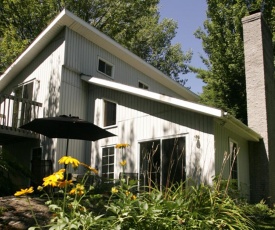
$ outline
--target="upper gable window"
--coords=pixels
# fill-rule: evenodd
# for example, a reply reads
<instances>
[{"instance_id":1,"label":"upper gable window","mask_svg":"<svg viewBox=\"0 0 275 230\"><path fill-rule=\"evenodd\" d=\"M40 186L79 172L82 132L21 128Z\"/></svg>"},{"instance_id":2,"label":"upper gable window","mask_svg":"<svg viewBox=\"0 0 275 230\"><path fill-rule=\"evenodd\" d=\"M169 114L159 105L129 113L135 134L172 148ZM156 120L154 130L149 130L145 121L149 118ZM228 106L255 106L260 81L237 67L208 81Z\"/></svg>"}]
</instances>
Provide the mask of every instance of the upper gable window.
<instances>
[{"instance_id":1,"label":"upper gable window","mask_svg":"<svg viewBox=\"0 0 275 230\"><path fill-rule=\"evenodd\" d=\"M138 87L144 89L148 90L149 88L149 86L139 81L138 83Z\"/></svg>"},{"instance_id":2,"label":"upper gable window","mask_svg":"<svg viewBox=\"0 0 275 230\"><path fill-rule=\"evenodd\" d=\"M14 96L21 98L32 100L33 99L33 95L34 81L30 81L32 82L25 83L16 87L14 90Z\"/></svg>"},{"instance_id":3,"label":"upper gable window","mask_svg":"<svg viewBox=\"0 0 275 230\"><path fill-rule=\"evenodd\" d=\"M108 76L113 78L113 76L114 66L111 64L102 59L98 59L98 71Z\"/></svg>"}]
</instances>

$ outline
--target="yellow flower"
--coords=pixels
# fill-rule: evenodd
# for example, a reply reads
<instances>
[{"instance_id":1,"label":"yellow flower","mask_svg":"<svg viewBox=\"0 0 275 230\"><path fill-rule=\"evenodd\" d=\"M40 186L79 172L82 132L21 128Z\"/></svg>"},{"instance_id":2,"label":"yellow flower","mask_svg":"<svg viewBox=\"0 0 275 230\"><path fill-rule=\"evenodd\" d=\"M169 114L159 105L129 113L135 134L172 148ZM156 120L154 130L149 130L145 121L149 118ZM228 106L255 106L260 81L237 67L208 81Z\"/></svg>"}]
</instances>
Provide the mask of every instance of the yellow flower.
<instances>
[{"instance_id":1,"label":"yellow flower","mask_svg":"<svg viewBox=\"0 0 275 230\"><path fill-rule=\"evenodd\" d=\"M60 169L59 171L54 173L53 175L58 179L56 180L63 180L64 179L64 175L65 169Z\"/></svg>"},{"instance_id":2,"label":"yellow flower","mask_svg":"<svg viewBox=\"0 0 275 230\"><path fill-rule=\"evenodd\" d=\"M63 180L64 179L64 175L65 169L60 169L59 171L54 173L51 175L47 177L43 178L43 182L44 181L42 185L45 187L49 185L50 186L54 187L58 186L59 181Z\"/></svg>"},{"instance_id":3,"label":"yellow flower","mask_svg":"<svg viewBox=\"0 0 275 230\"><path fill-rule=\"evenodd\" d=\"M61 164L67 164L65 165L70 164L72 164L74 168L78 167L78 166L80 163L77 159L70 156L64 156L58 161L60 165Z\"/></svg>"},{"instance_id":4,"label":"yellow flower","mask_svg":"<svg viewBox=\"0 0 275 230\"><path fill-rule=\"evenodd\" d=\"M72 181L73 180L65 180L63 181L59 181L58 183L58 187L62 188L66 188L65 187L73 184Z\"/></svg>"},{"instance_id":5,"label":"yellow flower","mask_svg":"<svg viewBox=\"0 0 275 230\"><path fill-rule=\"evenodd\" d=\"M75 194L79 195L83 195L85 190L84 186L81 184L77 184L75 188L74 188L68 193L71 195L75 195Z\"/></svg>"},{"instance_id":6,"label":"yellow flower","mask_svg":"<svg viewBox=\"0 0 275 230\"><path fill-rule=\"evenodd\" d=\"M118 193L118 192L117 188L113 187L112 187L111 191L113 194Z\"/></svg>"},{"instance_id":7,"label":"yellow flower","mask_svg":"<svg viewBox=\"0 0 275 230\"><path fill-rule=\"evenodd\" d=\"M43 182L44 181L42 185L45 187L48 186L56 187L58 184L58 180L56 176L54 175L50 175L50 176L43 178Z\"/></svg>"},{"instance_id":8,"label":"yellow flower","mask_svg":"<svg viewBox=\"0 0 275 230\"><path fill-rule=\"evenodd\" d=\"M120 164L123 168L126 164L126 160L124 160L120 162Z\"/></svg>"},{"instance_id":9,"label":"yellow flower","mask_svg":"<svg viewBox=\"0 0 275 230\"><path fill-rule=\"evenodd\" d=\"M134 195L131 197L131 200L136 200L137 197Z\"/></svg>"},{"instance_id":10,"label":"yellow flower","mask_svg":"<svg viewBox=\"0 0 275 230\"><path fill-rule=\"evenodd\" d=\"M33 187L32 187L25 189L21 189L21 190L16 192L14 195L15 196L19 196L29 194L34 192Z\"/></svg>"},{"instance_id":11,"label":"yellow flower","mask_svg":"<svg viewBox=\"0 0 275 230\"><path fill-rule=\"evenodd\" d=\"M129 196L131 193L132 192L126 191L126 196Z\"/></svg>"},{"instance_id":12,"label":"yellow flower","mask_svg":"<svg viewBox=\"0 0 275 230\"><path fill-rule=\"evenodd\" d=\"M118 144L114 147L117 148L121 149L119 148L125 148L130 146L131 145L124 143L120 143L122 144Z\"/></svg>"},{"instance_id":13,"label":"yellow flower","mask_svg":"<svg viewBox=\"0 0 275 230\"><path fill-rule=\"evenodd\" d=\"M81 162L78 164L82 165L91 171L95 174L98 174L98 172L95 168L91 167L84 163Z\"/></svg>"}]
</instances>

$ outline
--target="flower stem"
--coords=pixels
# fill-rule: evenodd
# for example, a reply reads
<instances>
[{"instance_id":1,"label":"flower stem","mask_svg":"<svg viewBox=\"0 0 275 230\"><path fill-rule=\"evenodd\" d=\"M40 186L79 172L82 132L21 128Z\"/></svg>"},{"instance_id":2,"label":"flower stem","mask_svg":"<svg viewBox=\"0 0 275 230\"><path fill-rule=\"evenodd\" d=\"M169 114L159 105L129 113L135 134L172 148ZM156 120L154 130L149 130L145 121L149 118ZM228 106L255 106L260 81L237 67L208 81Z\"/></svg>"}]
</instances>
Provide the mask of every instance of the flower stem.
<instances>
[{"instance_id":1,"label":"flower stem","mask_svg":"<svg viewBox=\"0 0 275 230\"><path fill-rule=\"evenodd\" d=\"M39 225L33 210L29 197L27 197L27 200L29 204L31 211L33 217L38 228L39 226L39 229L42 229Z\"/></svg>"}]
</instances>

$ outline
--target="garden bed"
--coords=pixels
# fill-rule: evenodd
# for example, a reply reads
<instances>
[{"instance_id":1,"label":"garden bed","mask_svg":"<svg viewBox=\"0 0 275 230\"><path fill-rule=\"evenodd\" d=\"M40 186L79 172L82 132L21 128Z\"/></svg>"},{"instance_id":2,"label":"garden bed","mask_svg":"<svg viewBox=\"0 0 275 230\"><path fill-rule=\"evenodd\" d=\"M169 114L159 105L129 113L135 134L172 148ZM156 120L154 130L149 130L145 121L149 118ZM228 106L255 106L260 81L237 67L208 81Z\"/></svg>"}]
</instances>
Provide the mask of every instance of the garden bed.
<instances>
[{"instance_id":1,"label":"garden bed","mask_svg":"<svg viewBox=\"0 0 275 230\"><path fill-rule=\"evenodd\" d=\"M4 196L6 197L0 197L0 229L28 229L28 227L35 226L36 224L32 214L31 207L35 215L37 220L40 226L45 226L49 221L51 215L48 208L45 204L45 200L37 197L29 197L30 205L26 197Z\"/></svg>"}]
</instances>

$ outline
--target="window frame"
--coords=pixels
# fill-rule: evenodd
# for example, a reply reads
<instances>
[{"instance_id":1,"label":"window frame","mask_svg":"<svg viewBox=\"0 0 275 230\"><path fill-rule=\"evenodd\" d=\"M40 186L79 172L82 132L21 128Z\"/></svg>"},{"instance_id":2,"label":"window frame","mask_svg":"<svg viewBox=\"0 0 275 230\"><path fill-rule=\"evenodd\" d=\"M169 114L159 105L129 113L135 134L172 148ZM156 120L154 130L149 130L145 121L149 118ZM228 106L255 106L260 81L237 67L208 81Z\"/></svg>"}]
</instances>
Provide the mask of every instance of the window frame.
<instances>
[{"instance_id":1,"label":"window frame","mask_svg":"<svg viewBox=\"0 0 275 230\"><path fill-rule=\"evenodd\" d=\"M237 182L238 188L239 186L239 159L238 154L239 149L238 142L231 138L229 138L229 152L230 156L229 161L229 171L230 179L232 180L236 180ZM235 154L233 155L233 148L237 148L236 149ZM237 154L235 160L234 159L235 155L236 154ZM233 163L234 165L231 164ZM232 173L231 171L232 169ZM235 147L234 146L235 144Z\"/></svg>"},{"instance_id":2,"label":"window frame","mask_svg":"<svg viewBox=\"0 0 275 230\"><path fill-rule=\"evenodd\" d=\"M149 90L149 85L144 83L145 82L139 81L138 82L138 88L140 89ZM140 83L141 85L144 87L140 87ZM144 88L145 85L146 88Z\"/></svg>"},{"instance_id":3,"label":"window frame","mask_svg":"<svg viewBox=\"0 0 275 230\"><path fill-rule=\"evenodd\" d=\"M18 98L25 99L30 101L34 101L35 100L34 96L35 92L38 88L40 83L40 81L35 78L32 79L28 81L24 82L23 82L13 87L12 91L12 95ZM12 125L16 127L20 127L22 125L26 122L30 121L31 117L31 113L32 107L30 104L22 104L22 103L18 101L14 101L13 106L12 104L13 110L12 114L13 113L12 117L13 117L12 121Z\"/></svg>"},{"instance_id":4,"label":"window frame","mask_svg":"<svg viewBox=\"0 0 275 230\"><path fill-rule=\"evenodd\" d=\"M184 146L182 158L182 163L184 163L184 165L182 169L184 172L184 178L180 179L185 182L187 178L186 169L186 154L187 142L188 138L187 135L182 134L180 135L174 135L165 137L161 137L152 139L142 140L138 141L139 148L137 156L138 168L139 186L143 186L147 184L147 179L145 178L141 178L144 173L146 170L146 164L145 166L143 161L142 163L141 154L144 156L141 149L143 144L147 145L147 143L149 144L153 142L154 142L154 148L156 148L156 145L159 144L157 152L154 154L159 154L159 156L156 156L156 160L159 161L159 174L154 177L155 178L159 181L159 189L165 189L165 188L167 181L164 177L168 176L164 173L164 169L166 165L167 166L166 162L170 163L170 159L163 159L171 155L166 151L165 150L164 145L166 145L168 141L176 139L180 139L181 143L183 143ZM154 164L156 164L155 158L154 160ZM153 172L156 173L156 171Z\"/></svg>"},{"instance_id":5,"label":"window frame","mask_svg":"<svg viewBox=\"0 0 275 230\"><path fill-rule=\"evenodd\" d=\"M114 69L115 69L113 64L104 59L100 57L98 57L97 64L97 71L102 74L108 77L109 78L115 79L114 78ZM100 61L103 62L104 62L105 66L105 70L103 71L101 71L99 67L100 67ZM106 65L110 66L111 68L111 75L108 74L106 70Z\"/></svg>"},{"instance_id":6,"label":"window frame","mask_svg":"<svg viewBox=\"0 0 275 230\"><path fill-rule=\"evenodd\" d=\"M101 174L102 178L109 180L114 180L115 178L115 146L103 146L101 149ZM108 151L107 156L103 156L104 150L105 149L109 150ZM103 167L106 166L108 167L107 172L103 172ZM106 157L107 159L107 164L103 164L104 160L102 159ZM113 157L113 162L110 163L110 158ZM113 171L110 171L110 166L113 166ZM110 155L110 149L112 149L112 153ZM110 176L112 173L112 178L110 178ZM104 176L107 175L106 177Z\"/></svg>"},{"instance_id":7,"label":"window frame","mask_svg":"<svg viewBox=\"0 0 275 230\"><path fill-rule=\"evenodd\" d=\"M102 125L104 128L113 127L117 125L117 107L118 107L116 102L108 99L103 99L103 116ZM110 103L115 104L115 120L114 124L107 124L110 122L106 122L106 102Z\"/></svg>"}]
</instances>

